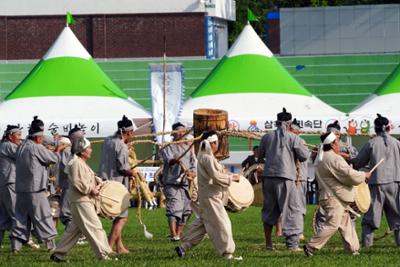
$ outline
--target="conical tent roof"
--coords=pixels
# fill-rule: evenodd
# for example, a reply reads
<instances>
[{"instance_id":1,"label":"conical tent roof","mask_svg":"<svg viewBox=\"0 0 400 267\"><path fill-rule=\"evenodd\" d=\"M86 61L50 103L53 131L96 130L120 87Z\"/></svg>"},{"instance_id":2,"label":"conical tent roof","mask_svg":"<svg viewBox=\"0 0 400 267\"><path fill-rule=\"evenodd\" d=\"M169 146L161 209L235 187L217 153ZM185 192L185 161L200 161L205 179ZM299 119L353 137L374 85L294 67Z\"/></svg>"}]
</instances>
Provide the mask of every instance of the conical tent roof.
<instances>
[{"instance_id":1,"label":"conical tent roof","mask_svg":"<svg viewBox=\"0 0 400 267\"><path fill-rule=\"evenodd\" d=\"M231 121L231 126L242 129L253 129L269 127L271 121L275 121L277 112L282 111L282 107L286 107L296 118L304 122L304 128L310 130L318 130L322 128L333 119L339 119L344 114L323 102L314 96L292 77L274 56L258 36L250 24L247 24L231 48L214 69L184 104L180 119L188 124L192 122L193 110L200 108L216 108L226 110Z\"/></svg>"},{"instance_id":2,"label":"conical tent roof","mask_svg":"<svg viewBox=\"0 0 400 267\"><path fill-rule=\"evenodd\" d=\"M64 134L76 124L86 127L85 131L88 137L99 137L108 135L116 130L116 123L125 115L132 119L150 119L148 112L133 100L128 97L101 69L82 45L69 27L65 27L49 50L25 78L5 99L0 105L0 131L8 124L20 124L26 131L34 115L38 115L44 122L49 132Z\"/></svg>"},{"instance_id":3,"label":"conical tent roof","mask_svg":"<svg viewBox=\"0 0 400 267\"><path fill-rule=\"evenodd\" d=\"M400 104L400 63L394 70L375 91L375 92L350 112L349 117L359 129L363 128L366 133L369 125L369 132L373 132L373 121L376 117L377 112L388 118L392 121L393 127L393 133L398 134L400 133Z\"/></svg>"}]
</instances>

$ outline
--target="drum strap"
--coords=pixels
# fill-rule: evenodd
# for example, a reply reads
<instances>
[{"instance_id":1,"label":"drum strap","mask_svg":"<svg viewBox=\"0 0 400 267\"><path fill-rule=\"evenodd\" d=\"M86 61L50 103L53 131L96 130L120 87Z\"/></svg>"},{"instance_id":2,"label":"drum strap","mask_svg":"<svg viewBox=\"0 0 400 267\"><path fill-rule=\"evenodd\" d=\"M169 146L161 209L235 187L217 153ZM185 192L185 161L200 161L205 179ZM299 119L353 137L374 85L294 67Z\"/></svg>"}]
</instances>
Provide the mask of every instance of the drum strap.
<instances>
[{"instance_id":1,"label":"drum strap","mask_svg":"<svg viewBox=\"0 0 400 267\"><path fill-rule=\"evenodd\" d=\"M361 217L361 215L355 211L348 205L339 199L335 193L327 186L319 174L317 168L315 170L316 177L318 182L321 186L324 189L331 195L347 210L351 213L358 217Z\"/></svg>"}]
</instances>

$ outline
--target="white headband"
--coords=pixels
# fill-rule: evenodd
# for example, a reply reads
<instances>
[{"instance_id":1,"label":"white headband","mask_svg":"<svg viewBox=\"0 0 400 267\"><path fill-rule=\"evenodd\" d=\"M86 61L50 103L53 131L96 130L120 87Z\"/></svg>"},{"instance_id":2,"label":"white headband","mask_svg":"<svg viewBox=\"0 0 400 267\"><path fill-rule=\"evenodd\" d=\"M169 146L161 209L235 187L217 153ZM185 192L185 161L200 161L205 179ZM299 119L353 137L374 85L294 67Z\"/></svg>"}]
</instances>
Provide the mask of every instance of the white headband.
<instances>
[{"instance_id":1,"label":"white headband","mask_svg":"<svg viewBox=\"0 0 400 267\"><path fill-rule=\"evenodd\" d=\"M336 135L332 132L330 132L330 133L324 140L320 145L316 159L315 164L315 165L319 162L323 160L323 153L324 155L323 146L326 145L331 144L333 142L337 139Z\"/></svg>"},{"instance_id":2,"label":"white headband","mask_svg":"<svg viewBox=\"0 0 400 267\"><path fill-rule=\"evenodd\" d=\"M63 137L62 136L59 140L59 143L62 144L71 146L71 142L69 138Z\"/></svg>"},{"instance_id":3,"label":"white headband","mask_svg":"<svg viewBox=\"0 0 400 267\"><path fill-rule=\"evenodd\" d=\"M331 144L332 142L336 140L337 136L332 132L330 132L330 133L325 139L322 143L324 145Z\"/></svg>"},{"instance_id":4,"label":"white headband","mask_svg":"<svg viewBox=\"0 0 400 267\"><path fill-rule=\"evenodd\" d=\"M35 133L29 135L33 137L39 136L43 136L44 134L44 132L42 131L38 132Z\"/></svg>"},{"instance_id":5,"label":"white headband","mask_svg":"<svg viewBox=\"0 0 400 267\"><path fill-rule=\"evenodd\" d=\"M12 134L17 132L21 132L21 129L19 128L14 128L10 130L5 132L6 135Z\"/></svg>"},{"instance_id":6,"label":"white headband","mask_svg":"<svg viewBox=\"0 0 400 267\"><path fill-rule=\"evenodd\" d=\"M91 144L89 140L88 139L84 137L84 142L83 149L84 149L88 148Z\"/></svg>"},{"instance_id":7,"label":"white headband","mask_svg":"<svg viewBox=\"0 0 400 267\"><path fill-rule=\"evenodd\" d=\"M212 142L218 142L218 137L215 133L214 135L209 136L206 140L211 143Z\"/></svg>"}]
</instances>

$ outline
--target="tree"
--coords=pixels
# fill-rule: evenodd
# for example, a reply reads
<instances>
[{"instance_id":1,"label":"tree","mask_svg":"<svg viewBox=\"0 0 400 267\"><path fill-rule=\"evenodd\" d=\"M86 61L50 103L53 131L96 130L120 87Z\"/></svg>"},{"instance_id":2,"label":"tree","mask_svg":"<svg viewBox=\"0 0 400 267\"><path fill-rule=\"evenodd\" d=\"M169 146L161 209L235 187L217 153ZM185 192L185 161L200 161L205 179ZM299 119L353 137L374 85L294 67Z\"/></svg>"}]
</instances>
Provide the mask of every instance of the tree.
<instances>
[{"instance_id":1,"label":"tree","mask_svg":"<svg viewBox=\"0 0 400 267\"><path fill-rule=\"evenodd\" d=\"M400 2L400 0L236 0L236 21L228 23L229 35L229 43L232 44L240 33L247 22L247 8L250 8L259 19L258 23L253 21L252 25L261 38L265 41L266 29L266 14L270 11L277 10L284 7L288 8L293 7L309 7L330 6L353 5L387 4L398 3Z\"/></svg>"}]
</instances>

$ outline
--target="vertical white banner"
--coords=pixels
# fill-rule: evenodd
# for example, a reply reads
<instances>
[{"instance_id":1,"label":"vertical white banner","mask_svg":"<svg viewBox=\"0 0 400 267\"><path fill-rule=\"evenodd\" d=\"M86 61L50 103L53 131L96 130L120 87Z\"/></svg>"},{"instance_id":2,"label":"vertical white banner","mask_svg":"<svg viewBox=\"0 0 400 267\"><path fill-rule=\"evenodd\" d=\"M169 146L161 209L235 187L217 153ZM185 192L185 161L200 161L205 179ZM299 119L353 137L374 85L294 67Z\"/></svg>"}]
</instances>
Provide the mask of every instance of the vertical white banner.
<instances>
[{"instance_id":1,"label":"vertical white banner","mask_svg":"<svg viewBox=\"0 0 400 267\"><path fill-rule=\"evenodd\" d=\"M183 66L180 64L167 64L165 67L165 76L164 73L164 64L150 64L150 86L152 101L152 108L153 122L156 132L167 131L172 131L172 124L175 123L181 109L184 94L183 81ZM161 135L156 137L158 143L169 141L171 140L171 135ZM164 86L165 88L165 127L163 127L164 121Z\"/></svg>"}]
</instances>

